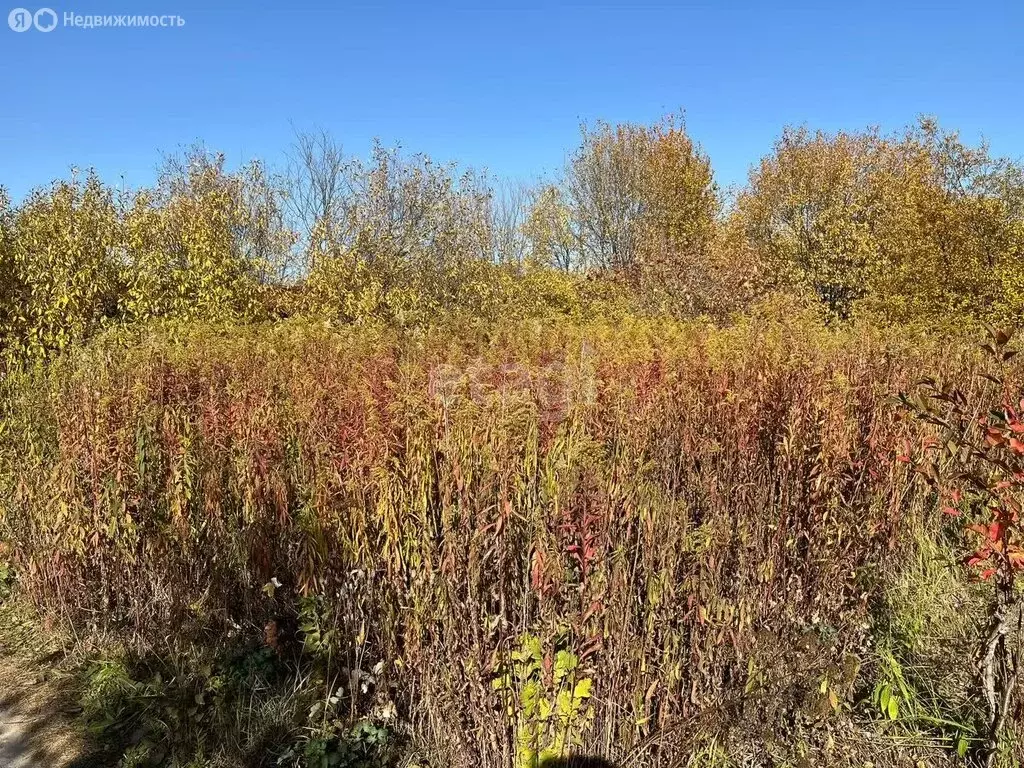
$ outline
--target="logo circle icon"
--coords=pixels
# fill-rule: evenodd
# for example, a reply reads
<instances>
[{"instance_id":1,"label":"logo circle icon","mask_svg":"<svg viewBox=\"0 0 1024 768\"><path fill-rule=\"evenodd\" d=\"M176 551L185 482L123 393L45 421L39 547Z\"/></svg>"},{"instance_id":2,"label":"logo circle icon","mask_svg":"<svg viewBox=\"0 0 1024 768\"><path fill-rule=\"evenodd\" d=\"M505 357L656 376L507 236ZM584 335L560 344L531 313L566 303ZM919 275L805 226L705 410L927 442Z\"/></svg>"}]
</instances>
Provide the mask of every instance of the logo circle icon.
<instances>
[{"instance_id":1,"label":"logo circle icon","mask_svg":"<svg viewBox=\"0 0 1024 768\"><path fill-rule=\"evenodd\" d=\"M53 30L57 25L57 15L51 8L43 8L36 11L33 21L36 28L41 32L48 32Z\"/></svg>"},{"instance_id":2,"label":"logo circle icon","mask_svg":"<svg viewBox=\"0 0 1024 768\"><path fill-rule=\"evenodd\" d=\"M8 16L8 23L10 28L16 32L25 32L33 26L33 16L32 12L24 8L16 8L11 10Z\"/></svg>"}]
</instances>

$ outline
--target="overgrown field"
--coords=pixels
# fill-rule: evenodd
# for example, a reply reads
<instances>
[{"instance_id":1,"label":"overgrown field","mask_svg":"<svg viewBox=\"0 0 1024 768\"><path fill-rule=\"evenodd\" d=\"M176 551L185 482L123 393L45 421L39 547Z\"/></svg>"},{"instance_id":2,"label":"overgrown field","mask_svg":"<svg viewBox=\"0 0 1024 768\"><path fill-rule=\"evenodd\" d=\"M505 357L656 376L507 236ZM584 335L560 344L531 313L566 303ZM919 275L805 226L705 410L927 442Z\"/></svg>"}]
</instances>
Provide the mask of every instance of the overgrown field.
<instances>
[{"instance_id":1,"label":"overgrown field","mask_svg":"<svg viewBox=\"0 0 1024 768\"><path fill-rule=\"evenodd\" d=\"M125 189L86 171L12 201L0 187L0 646L44 646L47 674L66 673L106 765L558 768L570 754L603 757L618 766L1018 766L1024 550L1024 386L1009 329L1024 309L1024 164L966 143L927 117L901 132L785 130L736 194L722 194L710 159L675 115L653 124L587 125L559 177L522 186L375 143L370 158L349 157L328 133L298 134L283 168L255 161L237 169L201 146L167 158L151 188Z\"/></svg>"},{"instance_id":2,"label":"overgrown field","mask_svg":"<svg viewBox=\"0 0 1024 768\"><path fill-rule=\"evenodd\" d=\"M401 331L370 325L335 326L296 320L267 326L150 326L110 336L7 381L11 404L0 448L4 536L21 591L53 622L118 644L121 661L92 669L89 690L101 730L142 722L147 737L131 755L239 764L378 765L403 760L438 766L512 766L572 753L600 755L621 765L952 765L978 735L971 661L983 597L958 569L960 531L905 459L921 432L891 400L930 370L967 383L980 358L971 346L861 329L828 330L808 315L784 307L726 328L668 321L517 323Z\"/></svg>"}]
</instances>

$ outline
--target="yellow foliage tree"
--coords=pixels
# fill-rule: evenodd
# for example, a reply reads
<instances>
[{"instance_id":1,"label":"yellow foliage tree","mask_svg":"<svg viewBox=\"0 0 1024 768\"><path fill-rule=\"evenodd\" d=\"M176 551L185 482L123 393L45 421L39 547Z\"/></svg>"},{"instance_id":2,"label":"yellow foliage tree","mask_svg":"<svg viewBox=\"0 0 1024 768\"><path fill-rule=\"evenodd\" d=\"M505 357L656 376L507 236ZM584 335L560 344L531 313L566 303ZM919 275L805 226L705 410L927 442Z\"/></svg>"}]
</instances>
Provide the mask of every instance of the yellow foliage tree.
<instances>
[{"instance_id":1,"label":"yellow foliage tree","mask_svg":"<svg viewBox=\"0 0 1024 768\"><path fill-rule=\"evenodd\" d=\"M547 186L536 196L525 226L535 263L606 273L636 289L645 302L658 309L684 314L721 314L734 306L747 276L735 274L729 262L721 259L719 224L721 202L709 159L687 135L682 117L670 116L651 126L597 124L593 129L583 126L583 142L570 162L563 187Z\"/></svg>"},{"instance_id":2,"label":"yellow foliage tree","mask_svg":"<svg viewBox=\"0 0 1024 768\"><path fill-rule=\"evenodd\" d=\"M125 217L127 264L123 311L129 319L142 319L164 316L221 320L253 317L261 313L264 287L279 274L295 237L283 224L280 208L259 164L251 165L236 175L225 172L223 156L193 150L182 160L170 161L155 190L145 190L136 195Z\"/></svg>"},{"instance_id":3,"label":"yellow foliage tree","mask_svg":"<svg viewBox=\"0 0 1024 768\"><path fill-rule=\"evenodd\" d=\"M675 252L703 249L711 241L720 207L709 159L688 137L681 117L671 116L652 126L624 124L613 127L599 122L593 130L583 126L583 142L572 159L568 170L565 193L580 267L624 271L633 270L649 240L658 239L661 245Z\"/></svg>"},{"instance_id":4,"label":"yellow foliage tree","mask_svg":"<svg viewBox=\"0 0 1024 768\"><path fill-rule=\"evenodd\" d=\"M74 178L33 192L17 210L11 211L5 196L0 202L0 271L3 277L3 335L4 355L8 364L44 357L48 352L61 350L96 331L106 320L116 315L120 276L116 261L120 245L117 209L111 189L103 185L94 173L88 173L84 181Z\"/></svg>"},{"instance_id":5,"label":"yellow foliage tree","mask_svg":"<svg viewBox=\"0 0 1024 768\"><path fill-rule=\"evenodd\" d=\"M555 185L548 184L541 187L534 192L532 201L522 229L529 245L529 261L536 265L556 268L566 271L573 269L575 261L576 239L571 226L571 213L561 189Z\"/></svg>"},{"instance_id":6,"label":"yellow foliage tree","mask_svg":"<svg viewBox=\"0 0 1024 768\"><path fill-rule=\"evenodd\" d=\"M1021 308L1021 198L1020 169L1015 164L991 159L986 147L966 147L955 133L943 133L933 120L923 119L918 126L899 135L883 136L874 130L861 133L813 134L803 129L787 129L770 155L751 174L750 184L738 197L736 212L748 242L758 255L775 285L802 289L814 294L834 317L849 317L855 310L899 322L942 319L954 321L1011 314Z\"/></svg>"},{"instance_id":7,"label":"yellow foliage tree","mask_svg":"<svg viewBox=\"0 0 1024 768\"><path fill-rule=\"evenodd\" d=\"M314 248L308 261L314 265L308 280L310 305L318 312L335 315L346 320L374 317L412 325L450 310L481 311L495 290L496 271L491 261L493 242L490 190L483 179L471 173L456 176L453 166L437 164L424 155L407 158L378 144L369 165L354 161L348 165L350 195L342 202L328 238L324 232L313 238Z\"/></svg>"}]
</instances>

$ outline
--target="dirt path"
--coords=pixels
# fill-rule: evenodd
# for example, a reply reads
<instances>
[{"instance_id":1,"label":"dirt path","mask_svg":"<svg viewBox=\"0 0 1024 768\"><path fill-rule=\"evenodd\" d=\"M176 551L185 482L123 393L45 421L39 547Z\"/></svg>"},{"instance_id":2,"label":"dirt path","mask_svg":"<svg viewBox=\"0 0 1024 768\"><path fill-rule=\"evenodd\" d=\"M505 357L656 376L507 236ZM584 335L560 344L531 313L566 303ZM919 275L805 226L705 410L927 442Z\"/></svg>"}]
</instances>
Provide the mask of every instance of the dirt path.
<instances>
[{"instance_id":1,"label":"dirt path","mask_svg":"<svg viewBox=\"0 0 1024 768\"><path fill-rule=\"evenodd\" d=\"M41 672L43 668L19 659L0 656L0 768L98 768L99 764L86 756L85 743L71 722L77 710L67 692L57 685L45 680Z\"/></svg>"}]
</instances>

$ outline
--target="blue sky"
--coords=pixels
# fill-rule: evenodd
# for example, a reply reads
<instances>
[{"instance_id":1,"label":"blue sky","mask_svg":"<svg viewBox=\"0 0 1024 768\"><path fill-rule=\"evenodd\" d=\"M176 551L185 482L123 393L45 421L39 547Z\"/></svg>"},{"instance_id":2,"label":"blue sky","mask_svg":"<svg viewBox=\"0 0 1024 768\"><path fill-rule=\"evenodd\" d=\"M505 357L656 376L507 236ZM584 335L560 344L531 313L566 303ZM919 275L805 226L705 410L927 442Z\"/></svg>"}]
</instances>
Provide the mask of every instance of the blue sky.
<instances>
[{"instance_id":1,"label":"blue sky","mask_svg":"<svg viewBox=\"0 0 1024 768\"><path fill-rule=\"evenodd\" d=\"M178 14L186 26L166 29L58 29L17 33L0 26L0 181L17 199L33 186L67 175L69 166L96 167L106 179L134 186L151 182L161 155L197 140L225 152L232 164L256 157L277 163L297 128L328 128L350 153L365 154L374 136L443 160L455 160L504 176L528 179L557 170L576 143L580 120L653 121L666 112L684 108L690 132L709 153L722 186L740 182L788 123L832 130L874 124L895 129L928 112L974 141L984 134L997 154L1024 157L1024 3L1017 0L994 2L748 2L567 4L554 2L400 3L218 3L189 0L86 1L49 7L64 14Z\"/></svg>"}]
</instances>

